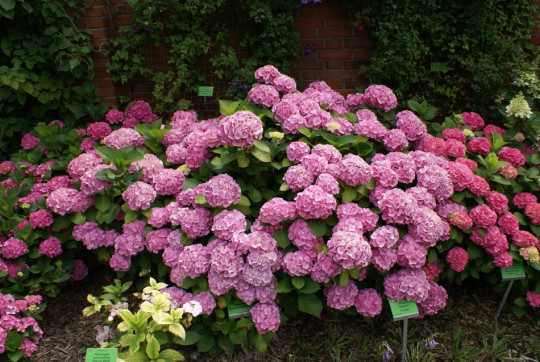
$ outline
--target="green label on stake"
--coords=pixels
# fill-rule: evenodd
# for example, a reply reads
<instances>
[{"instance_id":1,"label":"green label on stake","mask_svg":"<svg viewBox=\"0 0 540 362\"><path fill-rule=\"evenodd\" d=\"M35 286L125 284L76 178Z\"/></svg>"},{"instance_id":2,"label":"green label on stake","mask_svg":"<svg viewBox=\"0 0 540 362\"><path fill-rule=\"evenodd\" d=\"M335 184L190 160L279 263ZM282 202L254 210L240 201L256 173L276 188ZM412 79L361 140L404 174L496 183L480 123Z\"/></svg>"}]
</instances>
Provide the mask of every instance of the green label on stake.
<instances>
[{"instance_id":1,"label":"green label on stake","mask_svg":"<svg viewBox=\"0 0 540 362\"><path fill-rule=\"evenodd\" d=\"M85 362L117 362L117 354L118 352L117 348L88 348L86 352Z\"/></svg>"},{"instance_id":2,"label":"green label on stake","mask_svg":"<svg viewBox=\"0 0 540 362\"><path fill-rule=\"evenodd\" d=\"M431 72L444 72L448 71L448 67L447 63L443 62L431 62L430 64L430 68Z\"/></svg>"},{"instance_id":3,"label":"green label on stake","mask_svg":"<svg viewBox=\"0 0 540 362\"><path fill-rule=\"evenodd\" d=\"M419 314L418 308L416 302L411 301L404 299L400 301L389 301L390 306L394 321L396 321L408 318L413 318L418 316Z\"/></svg>"},{"instance_id":4,"label":"green label on stake","mask_svg":"<svg viewBox=\"0 0 540 362\"><path fill-rule=\"evenodd\" d=\"M212 96L214 87L208 86L199 86L198 89L198 96Z\"/></svg>"},{"instance_id":5,"label":"green label on stake","mask_svg":"<svg viewBox=\"0 0 540 362\"><path fill-rule=\"evenodd\" d=\"M241 318L249 315L252 306L246 304L241 302L232 302L227 305L227 307L229 318Z\"/></svg>"},{"instance_id":6,"label":"green label on stake","mask_svg":"<svg viewBox=\"0 0 540 362\"><path fill-rule=\"evenodd\" d=\"M525 278L525 274L522 261L518 261L514 260L513 264L511 267L507 268L501 268L502 279L503 281L516 280L523 279Z\"/></svg>"}]
</instances>

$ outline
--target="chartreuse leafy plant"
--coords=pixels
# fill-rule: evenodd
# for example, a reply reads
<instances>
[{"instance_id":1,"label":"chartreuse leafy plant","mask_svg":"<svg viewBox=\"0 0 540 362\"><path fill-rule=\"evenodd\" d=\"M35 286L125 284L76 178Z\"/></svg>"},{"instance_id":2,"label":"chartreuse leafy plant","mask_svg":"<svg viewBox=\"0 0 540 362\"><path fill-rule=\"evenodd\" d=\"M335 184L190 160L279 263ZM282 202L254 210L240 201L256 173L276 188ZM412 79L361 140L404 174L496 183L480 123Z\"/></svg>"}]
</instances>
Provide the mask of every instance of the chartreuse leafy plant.
<instances>
[{"instance_id":1,"label":"chartreuse leafy plant","mask_svg":"<svg viewBox=\"0 0 540 362\"><path fill-rule=\"evenodd\" d=\"M84 313L86 317L100 311L105 306L104 312L109 314L106 323L118 331L114 336L110 334L111 340L104 340L100 345L105 348L111 348L118 347L120 351L119 357L126 361L184 361L184 356L177 350L165 347L186 339L185 327L189 327L192 317L190 312L196 315L201 311L197 309L198 302L189 304L185 312L181 307L173 306L169 298L169 294L161 290L168 285L162 283L158 283L150 277L150 285L144 288L141 293L135 293L143 302L139 306L139 311L132 313L126 305L112 304L108 294L114 290L116 295L121 295L129 288L129 284L120 285L120 281L116 281L116 287L108 286L104 289L109 292L98 298L89 295L88 299L92 306L86 308Z\"/></svg>"},{"instance_id":2,"label":"chartreuse leafy plant","mask_svg":"<svg viewBox=\"0 0 540 362\"><path fill-rule=\"evenodd\" d=\"M41 1L21 1L8 0L0 2L0 44L2 51L0 55L0 139L0 158L5 159L18 148L20 136L39 122L49 122L56 119L61 119L72 126L75 121L83 118L98 121L109 107L105 104L98 104L95 86L91 83L94 73L94 66L91 57L90 31L77 28L74 24L86 2L81 0Z\"/></svg>"}]
</instances>

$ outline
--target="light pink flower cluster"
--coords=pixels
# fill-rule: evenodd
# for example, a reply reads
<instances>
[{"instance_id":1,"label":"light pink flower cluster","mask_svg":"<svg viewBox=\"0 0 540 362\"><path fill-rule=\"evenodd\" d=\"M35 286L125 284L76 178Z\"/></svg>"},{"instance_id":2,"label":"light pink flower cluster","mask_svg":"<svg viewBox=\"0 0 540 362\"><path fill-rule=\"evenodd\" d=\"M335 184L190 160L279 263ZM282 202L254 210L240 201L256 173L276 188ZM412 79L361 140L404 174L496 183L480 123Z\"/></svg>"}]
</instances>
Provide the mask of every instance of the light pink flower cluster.
<instances>
[{"instance_id":1,"label":"light pink flower cluster","mask_svg":"<svg viewBox=\"0 0 540 362\"><path fill-rule=\"evenodd\" d=\"M33 229L38 228L44 228L50 226L54 222L52 213L48 210L44 209L41 209L31 213L29 217L29 221L32 226Z\"/></svg>"},{"instance_id":2,"label":"light pink flower cluster","mask_svg":"<svg viewBox=\"0 0 540 362\"><path fill-rule=\"evenodd\" d=\"M158 195L175 195L180 192L185 179L183 172L179 170L164 168L153 175L151 182L152 186Z\"/></svg>"},{"instance_id":3,"label":"light pink flower cluster","mask_svg":"<svg viewBox=\"0 0 540 362\"><path fill-rule=\"evenodd\" d=\"M387 223L405 224L409 224L413 223L418 212L418 205L416 199L412 196L409 195L400 189L394 188L383 193L377 204L382 213L382 217Z\"/></svg>"},{"instance_id":4,"label":"light pink flower cluster","mask_svg":"<svg viewBox=\"0 0 540 362\"><path fill-rule=\"evenodd\" d=\"M274 86L270 85L263 84L259 84L250 89L247 95L247 100L250 102L258 105L265 108L269 108L275 105L280 99L279 92Z\"/></svg>"},{"instance_id":5,"label":"light pink flower cluster","mask_svg":"<svg viewBox=\"0 0 540 362\"><path fill-rule=\"evenodd\" d=\"M394 301L398 301L405 299L419 303L423 302L428 298L430 286L429 282L423 269L419 269L403 268L395 273L387 275L384 279L383 285L385 290L385 294L388 299Z\"/></svg>"},{"instance_id":6,"label":"light pink flower cluster","mask_svg":"<svg viewBox=\"0 0 540 362\"><path fill-rule=\"evenodd\" d=\"M407 137L408 141L416 141L422 139L427 133L427 127L412 111L406 110L399 112L396 116L396 121L397 119L396 127L404 132Z\"/></svg>"},{"instance_id":7,"label":"light pink flower cluster","mask_svg":"<svg viewBox=\"0 0 540 362\"><path fill-rule=\"evenodd\" d=\"M250 312L254 323L258 333L263 334L270 332L276 332L278 329L281 322L280 317L279 307L274 303L258 303L252 307Z\"/></svg>"},{"instance_id":8,"label":"light pink flower cluster","mask_svg":"<svg viewBox=\"0 0 540 362\"><path fill-rule=\"evenodd\" d=\"M380 314L382 311L382 305L383 303L382 298L376 290L372 288L367 289L359 290L355 300L354 304L358 313L364 316L369 317L373 317Z\"/></svg>"},{"instance_id":9,"label":"light pink flower cluster","mask_svg":"<svg viewBox=\"0 0 540 362\"><path fill-rule=\"evenodd\" d=\"M145 210L149 208L151 204L156 198L157 194L153 187L147 183L140 181L138 181L128 186L126 190L122 194L122 198L128 205L131 210Z\"/></svg>"},{"instance_id":10,"label":"light pink flower cluster","mask_svg":"<svg viewBox=\"0 0 540 362\"><path fill-rule=\"evenodd\" d=\"M235 234L240 233L245 231L247 224L245 216L241 212L237 210L223 210L218 214L214 217L212 226L211 231L219 238L225 240L231 240Z\"/></svg>"},{"instance_id":11,"label":"light pink flower cluster","mask_svg":"<svg viewBox=\"0 0 540 362\"><path fill-rule=\"evenodd\" d=\"M26 150L30 150L35 148L39 143L40 141L39 137L36 136L30 133L25 133L27 134L24 134L21 140L21 147Z\"/></svg>"},{"instance_id":12,"label":"light pink flower cluster","mask_svg":"<svg viewBox=\"0 0 540 362\"><path fill-rule=\"evenodd\" d=\"M263 130L261 119L250 111L239 111L234 114L221 119L219 123L219 130L223 144L229 146L235 146L244 148L248 148L252 146L254 140L260 140L262 136Z\"/></svg>"},{"instance_id":13,"label":"light pink flower cluster","mask_svg":"<svg viewBox=\"0 0 540 362\"><path fill-rule=\"evenodd\" d=\"M209 204L213 207L227 208L228 207L239 202L241 197L241 191L240 187L232 177L227 174L221 174L216 176L215 176L206 182L202 188L202 193Z\"/></svg>"},{"instance_id":14,"label":"light pink flower cluster","mask_svg":"<svg viewBox=\"0 0 540 362\"><path fill-rule=\"evenodd\" d=\"M103 139L104 144L109 147L111 147L118 150L122 148L130 146L135 147L142 146L144 141L145 137L141 136L138 132L133 129L129 128L120 128L112 132Z\"/></svg>"},{"instance_id":15,"label":"light pink flower cluster","mask_svg":"<svg viewBox=\"0 0 540 362\"><path fill-rule=\"evenodd\" d=\"M94 203L93 197L86 195L83 193L71 188L64 188L62 187L50 193L50 194L46 201L47 207L52 211L58 214L63 215L74 212L83 212Z\"/></svg>"},{"instance_id":16,"label":"light pink flower cluster","mask_svg":"<svg viewBox=\"0 0 540 362\"><path fill-rule=\"evenodd\" d=\"M448 172L438 165L432 164L417 171L417 186L426 188L435 198L438 202L447 199L452 196L454 190L453 187L453 183Z\"/></svg>"},{"instance_id":17,"label":"light pink flower cluster","mask_svg":"<svg viewBox=\"0 0 540 362\"><path fill-rule=\"evenodd\" d=\"M282 198L276 197L266 202L266 203L261 206L259 213L259 219L260 221L268 224L275 225L285 220L293 220L297 215L296 206L294 202L287 201Z\"/></svg>"},{"instance_id":18,"label":"light pink flower cluster","mask_svg":"<svg viewBox=\"0 0 540 362\"><path fill-rule=\"evenodd\" d=\"M88 171L94 168L99 165L101 165L103 161L101 157L95 152L90 152L88 153L84 153L76 157L69 162L67 169L69 175L73 180L77 181ZM64 187L68 187L65 184Z\"/></svg>"},{"instance_id":19,"label":"light pink flower cluster","mask_svg":"<svg viewBox=\"0 0 540 362\"><path fill-rule=\"evenodd\" d=\"M374 107L384 110L386 113L397 106L397 99L395 95L391 89L383 85L371 85L364 90L364 95L368 103Z\"/></svg>"},{"instance_id":20,"label":"light pink flower cluster","mask_svg":"<svg viewBox=\"0 0 540 362\"><path fill-rule=\"evenodd\" d=\"M125 111L126 120L124 120L124 127L132 127L139 123L152 123L159 118L157 115L153 114L150 105L146 102L138 100L126 108Z\"/></svg>"},{"instance_id":21,"label":"light pink flower cluster","mask_svg":"<svg viewBox=\"0 0 540 362\"><path fill-rule=\"evenodd\" d=\"M296 209L299 215L305 219L325 219L329 217L337 207L337 202L333 195L326 192L319 186L315 185L311 185L301 192L296 195L295 199Z\"/></svg>"},{"instance_id":22,"label":"light pink flower cluster","mask_svg":"<svg viewBox=\"0 0 540 362\"><path fill-rule=\"evenodd\" d=\"M324 293L327 301L327 305L332 308L340 310L344 310L355 305L355 303L359 291L354 281L350 280L346 286L342 287L337 284L334 284L329 287L324 289Z\"/></svg>"},{"instance_id":23,"label":"light pink flower cluster","mask_svg":"<svg viewBox=\"0 0 540 362\"><path fill-rule=\"evenodd\" d=\"M362 136L379 140L383 140L385 136L388 131L384 125L379 122L375 114L371 110L367 109L363 109L356 112L356 115L358 122L354 124L353 129L355 133Z\"/></svg>"},{"instance_id":24,"label":"light pink flower cluster","mask_svg":"<svg viewBox=\"0 0 540 362\"><path fill-rule=\"evenodd\" d=\"M422 318L427 315L434 315L438 313L440 309L445 308L448 297L448 292L441 286L430 280L429 284L429 288L428 297L422 302L418 303L419 317Z\"/></svg>"},{"instance_id":25,"label":"light pink flower cluster","mask_svg":"<svg viewBox=\"0 0 540 362\"><path fill-rule=\"evenodd\" d=\"M10 259L15 259L27 253L28 251L28 247L24 241L11 237L4 241L1 245L1 250L3 258Z\"/></svg>"},{"instance_id":26,"label":"light pink flower cluster","mask_svg":"<svg viewBox=\"0 0 540 362\"><path fill-rule=\"evenodd\" d=\"M345 269L351 269L355 267L359 267L363 268L368 266L371 260L372 252L369 244L363 235L362 235L355 232L341 231L332 235L332 237L327 241L328 251L328 256L330 256L333 261Z\"/></svg>"}]
</instances>

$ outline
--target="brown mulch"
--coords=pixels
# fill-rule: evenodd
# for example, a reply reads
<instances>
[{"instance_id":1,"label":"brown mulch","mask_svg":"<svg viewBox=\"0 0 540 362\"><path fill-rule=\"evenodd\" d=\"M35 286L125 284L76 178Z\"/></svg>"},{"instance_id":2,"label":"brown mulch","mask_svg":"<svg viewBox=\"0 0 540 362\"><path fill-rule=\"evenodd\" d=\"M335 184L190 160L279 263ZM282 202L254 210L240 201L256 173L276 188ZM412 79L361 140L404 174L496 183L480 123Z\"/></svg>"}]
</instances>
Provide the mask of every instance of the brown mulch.
<instances>
[{"instance_id":1,"label":"brown mulch","mask_svg":"<svg viewBox=\"0 0 540 362\"><path fill-rule=\"evenodd\" d=\"M321 319L304 315L293 318L282 326L264 354L256 351L248 355L239 350L232 356L209 357L190 348L181 351L188 361L299 361L356 360L380 360L379 348L385 342L393 343L393 347L399 349L401 322L394 322L386 305L382 314L376 318L365 318L340 314L324 313ZM97 276L84 284L76 284L64 289L57 298L47 300L47 308L43 314L40 325L44 331L44 336L38 345L38 349L31 361L37 362L64 361L75 362L84 361L87 348L98 347L95 337L96 327L102 320L100 316L84 318L81 310L89 305L86 299L88 294L99 295L103 293L102 286L112 284L112 277ZM493 333L495 313L502 297L493 293L488 287L482 288L472 285L467 286L453 286L448 289L449 299L446 308L435 316L409 321L409 342L418 341L439 332L438 340L445 350L449 350L455 329L462 329L466 336L474 336L478 339L480 335ZM524 338L540 340L539 318L540 313L536 310L524 318L518 319L511 313L512 302L508 301L498 325L509 328L515 325L523 325ZM523 356L532 356L530 348L513 343L512 351L508 351L517 361L536 361ZM478 361L490 360L482 358Z\"/></svg>"}]
</instances>

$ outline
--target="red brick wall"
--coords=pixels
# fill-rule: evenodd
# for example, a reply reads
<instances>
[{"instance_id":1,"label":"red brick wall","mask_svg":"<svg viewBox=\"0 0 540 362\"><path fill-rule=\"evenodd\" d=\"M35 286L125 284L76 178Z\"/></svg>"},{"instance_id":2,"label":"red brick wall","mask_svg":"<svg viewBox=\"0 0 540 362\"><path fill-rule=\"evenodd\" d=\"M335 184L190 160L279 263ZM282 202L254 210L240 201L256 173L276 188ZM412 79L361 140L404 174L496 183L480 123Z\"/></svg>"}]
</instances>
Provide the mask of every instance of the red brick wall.
<instances>
[{"instance_id":1,"label":"red brick wall","mask_svg":"<svg viewBox=\"0 0 540 362\"><path fill-rule=\"evenodd\" d=\"M336 5L314 4L301 7L299 21L294 27L299 33L304 54L295 63L295 69L292 75L299 82L298 88L302 90L313 81L323 80L335 90L344 94L352 92L366 81L358 71L360 65L366 64L376 43L366 30L355 26L345 20L345 9ZM89 6L86 10L86 17L80 20L79 26L92 30L93 58L95 62L96 72L95 82L98 88L98 96L104 101L117 105L119 94L127 93L138 98L151 100L151 90L142 83L131 89L114 86L106 69L107 58L103 50L104 45L115 33L119 26L129 24L131 11L125 0L88 0ZM217 98L222 96L227 86L225 82L221 81L212 73L208 64L203 64L206 71L207 85L215 85L215 96L208 100L211 105L203 104L205 109L215 110ZM153 65L160 68L164 66L163 58L156 49L150 49ZM533 29L531 42L540 46L540 29Z\"/></svg>"}]
</instances>

